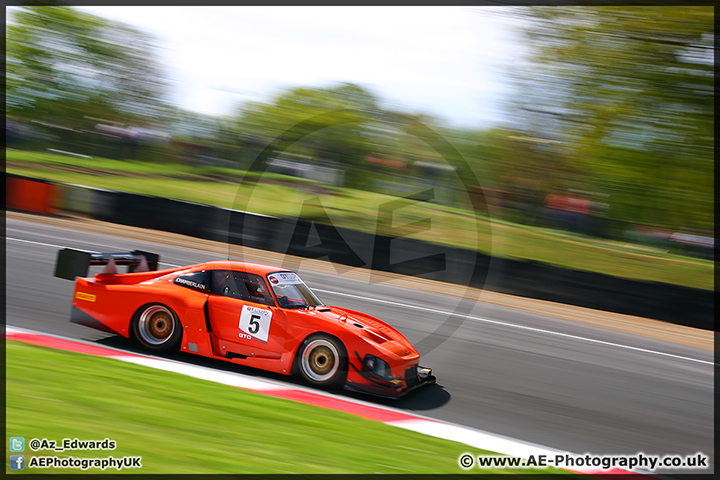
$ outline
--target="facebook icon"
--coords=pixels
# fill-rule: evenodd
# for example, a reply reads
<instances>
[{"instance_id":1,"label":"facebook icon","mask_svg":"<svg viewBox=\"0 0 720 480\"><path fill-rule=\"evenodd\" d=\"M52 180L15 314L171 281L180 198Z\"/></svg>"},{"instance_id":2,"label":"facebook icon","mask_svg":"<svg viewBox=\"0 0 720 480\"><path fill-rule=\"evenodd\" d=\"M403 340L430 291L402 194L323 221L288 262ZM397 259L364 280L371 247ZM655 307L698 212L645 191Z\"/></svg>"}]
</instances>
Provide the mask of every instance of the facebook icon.
<instances>
[{"instance_id":1,"label":"facebook icon","mask_svg":"<svg viewBox=\"0 0 720 480\"><path fill-rule=\"evenodd\" d=\"M25 465L24 456L25 455L11 455L10 458L10 469L13 470L23 470Z\"/></svg>"}]
</instances>

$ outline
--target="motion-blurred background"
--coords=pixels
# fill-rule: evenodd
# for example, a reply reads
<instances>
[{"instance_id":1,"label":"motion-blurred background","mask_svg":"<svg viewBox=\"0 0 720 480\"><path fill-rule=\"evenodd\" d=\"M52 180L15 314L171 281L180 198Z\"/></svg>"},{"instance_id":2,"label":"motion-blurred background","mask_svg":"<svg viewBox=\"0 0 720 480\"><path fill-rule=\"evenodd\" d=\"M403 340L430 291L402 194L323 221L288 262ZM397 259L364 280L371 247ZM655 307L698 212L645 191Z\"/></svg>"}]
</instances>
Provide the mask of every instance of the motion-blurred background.
<instances>
[{"instance_id":1,"label":"motion-blurred background","mask_svg":"<svg viewBox=\"0 0 720 480\"><path fill-rule=\"evenodd\" d=\"M523 442L586 455L710 455L707 473L713 470L714 217L714 16L712 7L115 7L34 7L6 8L6 211L7 307L6 429L10 437L117 441L113 457L142 455L145 473L459 473L458 455L487 453L462 426L496 434ZM58 335L94 352L99 345L146 355L123 337L69 323L73 284L51 276L58 248L106 251L140 250L161 253L165 268L232 256L296 268L323 300L386 320L412 342L439 382L392 403L402 417L421 414L468 445L445 441L282 398L312 399L295 381L220 360L176 353L171 371L161 372L107 358L70 354L11 341ZM273 382L279 399L176 374L181 365L212 369L212 376ZM387 406L390 401L338 393L338 398ZM654 472L665 476L697 471L672 469ZM528 473L508 469L488 473Z\"/></svg>"},{"instance_id":2,"label":"motion-blurred background","mask_svg":"<svg viewBox=\"0 0 720 480\"><path fill-rule=\"evenodd\" d=\"M528 259L579 270L703 289L713 289L713 95L714 19L712 7L245 8L159 7L12 7L7 9L7 172L48 181L166 197L284 217L294 216L377 234L432 217L430 224L407 231L421 240L483 251L497 257ZM378 206L401 196L411 202L388 220L378 215Z\"/></svg>"}]
</instances>

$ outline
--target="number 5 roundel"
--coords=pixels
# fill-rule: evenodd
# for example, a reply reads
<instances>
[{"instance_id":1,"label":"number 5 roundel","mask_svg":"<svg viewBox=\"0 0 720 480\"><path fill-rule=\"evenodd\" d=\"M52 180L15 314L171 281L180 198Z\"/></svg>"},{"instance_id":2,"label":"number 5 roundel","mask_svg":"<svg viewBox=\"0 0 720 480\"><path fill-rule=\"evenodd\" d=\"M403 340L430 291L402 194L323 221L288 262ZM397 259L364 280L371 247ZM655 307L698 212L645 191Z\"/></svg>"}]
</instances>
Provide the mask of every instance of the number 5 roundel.
<instances>
[{"instance_id":1,"label":"number 5 roundel","mask_svg":"<svg viewBox=\"0 0 720 480\"><path fill-rule=\"evenodd\" d=\"M239 329L243 332L238 335L244 337L250 336L267 343L272 317L272 311L256 307L245 305L242 309L239 324Z\"/></svg>"}]
</instances>

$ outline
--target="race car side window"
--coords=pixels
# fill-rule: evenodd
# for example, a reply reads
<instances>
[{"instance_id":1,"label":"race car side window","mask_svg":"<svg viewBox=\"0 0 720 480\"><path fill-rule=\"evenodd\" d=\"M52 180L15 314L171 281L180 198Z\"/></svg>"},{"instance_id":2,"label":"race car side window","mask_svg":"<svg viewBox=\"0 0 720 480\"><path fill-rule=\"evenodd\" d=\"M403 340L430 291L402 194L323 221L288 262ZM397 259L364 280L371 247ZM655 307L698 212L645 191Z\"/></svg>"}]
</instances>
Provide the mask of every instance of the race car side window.
<instances>
[{"instance_id":1,"label":"race car side window","mask_svg":"<svg viewBox=\"0 0 720 480\"><path fill-rule=\"evenodd\" d=\"M274 305L275 303L262 277L252 274L241 272L222 270L217 270L213 272L213 284L212 293L214 294L236 298L247 301L269 305Z\"/></svg>"},{"instance_id":2,"label":"race car side window","mask_svg":"<svg viewBox=\"0 0 720 480\"><path fill-rule=\"evenodd\" d=\"M180 286L207 293L210 291L209 286L209 278L210 280L209 272L205 271L195 272L179 276L174 279L174 283Z\"/></svg>"}]
</instances>

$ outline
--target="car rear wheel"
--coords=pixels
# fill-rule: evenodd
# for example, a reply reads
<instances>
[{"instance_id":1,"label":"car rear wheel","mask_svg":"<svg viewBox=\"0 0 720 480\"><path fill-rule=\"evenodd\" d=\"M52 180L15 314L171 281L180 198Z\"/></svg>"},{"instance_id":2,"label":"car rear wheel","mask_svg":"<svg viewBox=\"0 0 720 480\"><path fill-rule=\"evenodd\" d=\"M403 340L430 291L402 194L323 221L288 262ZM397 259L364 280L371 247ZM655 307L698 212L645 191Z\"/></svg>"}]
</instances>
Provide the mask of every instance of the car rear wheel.
<instances>
[{"instance_id":1,"label":"car rear wheel","mask_svg":"<svg viewBox=\"0 0 720 480\"><path fill-rule=\"evenodd\" d=\"M168 351L177 347L182 335L182 331L180 323L174 312L167 306L160 304L148 304L139 309L135 316L133 323L133 329L136 339L146 348L158 351Z\"/></svg>"},{"instance_id":2,"label":"car rear wheel","mask_svg":"<svg viewBox=\"0 0 720 480\"><path fill-rule=\"evenodd\" d=\"M347 357L343 344L335 338L327 335L319 334L310 337L304 341L298 351L297 359L299 372L304 380L314 385L325 387L338 387L344 383L347 371Z\"/></svg>"}]
</instances>

